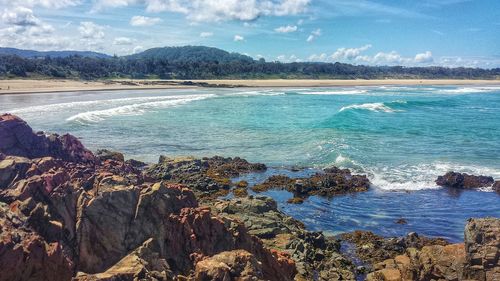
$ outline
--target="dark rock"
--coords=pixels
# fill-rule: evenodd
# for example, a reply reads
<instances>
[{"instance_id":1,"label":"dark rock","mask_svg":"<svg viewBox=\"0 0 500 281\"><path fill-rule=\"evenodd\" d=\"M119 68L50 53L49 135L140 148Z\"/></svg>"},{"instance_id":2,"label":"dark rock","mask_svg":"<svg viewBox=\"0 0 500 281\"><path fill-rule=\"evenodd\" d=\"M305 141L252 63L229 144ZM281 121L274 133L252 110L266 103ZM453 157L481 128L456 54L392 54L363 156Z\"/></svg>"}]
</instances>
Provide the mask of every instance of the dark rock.
<instances>
[{"instance_id":1,"label":"dark rock","mask_svg":"<svg viewBox=\"0 0 500 281\"><path fill-rule=\"evenodd\" d=\"M436 184L440 186L453 188L466 189L472 188L487 187L493 185L494 181L492 177L484 176L479 176L471 175L464 173L449 172L442 176L439 176L437 180L436 179Z\"/></svg>"},{"instance_id":2,"label":"dark rock","mask_svg":"<svg viewBox=\"0 0 500 281\"><path fill-rule=\"evenodd\" d=\"M401 218L395 221L396 224L400 224L404 225L408 223L406 219L405 218Z\"/></svg>"},{"instance_id":3,"label":"dark rock","mask_svg":"<svg viewBox=\"0 0 500 281\"><path fill-rule=\"evenodd\" d=\"M496 190L496 192L500 193L500 181L495 181L495 182L492 187L495 192Z\"/></svg>"},{"instance_id":4,"label":"dark rock","mask_svg":"<svg viewBox=\"0 0 500 281\"><path fill-rule=\"evenodd\" d=\"M123 153L108 150L106 149L101 149L96 151L96 157L101 161L112 160L121 162L125 162Z\"/></svg>"},{"instance_id":5,"label":"dark rock","mask_svg":"<svg viewBox=\"0 0 500 281\"><path fill-rule=\"evenodd\" d=\"M312 195L317 195L326 197L353 192L360 192L368 190L370 183L366 176L362 175L352 175L348 169L341 169L334 167L326 169L321 173L317 173L309 178L305 178L293 179L283 175L275 175L270 177L264 182L253 187L252 189L257 192L261 192L271 189L283 189L293 193L295 197L306 197Z\"/></svg>"}]
</instances>

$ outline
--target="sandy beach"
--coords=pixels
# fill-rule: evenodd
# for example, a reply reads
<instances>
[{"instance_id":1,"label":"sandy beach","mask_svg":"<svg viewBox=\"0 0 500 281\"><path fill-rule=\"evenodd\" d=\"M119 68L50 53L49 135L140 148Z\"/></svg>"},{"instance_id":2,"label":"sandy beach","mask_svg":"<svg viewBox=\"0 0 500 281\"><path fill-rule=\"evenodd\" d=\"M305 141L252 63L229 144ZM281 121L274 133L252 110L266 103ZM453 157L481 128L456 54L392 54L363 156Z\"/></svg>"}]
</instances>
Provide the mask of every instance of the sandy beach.
<instances>
[{"instance_id":1,"label":"sandy beach","mask_svg":"<svg viewBox=\"0 0 500 281\"><path fill-rule=\"evenodd\" d=\"M119 90L148 89L164 89L187 88L198 87L204 83L208 84L213 87L322 87L347 86L367 86L390 85L500 85L500 80L424 80L420 79L416 80L404 79L399 80L395 79L373 80L298 80L294 79L256 80L116 80L94 81L66 80L32 80L17 79L13 80L0 80L0 94L42 93L57 92L88 91ZM185 82L194 82L193 86Z\"/></svg>"}]
</instances>

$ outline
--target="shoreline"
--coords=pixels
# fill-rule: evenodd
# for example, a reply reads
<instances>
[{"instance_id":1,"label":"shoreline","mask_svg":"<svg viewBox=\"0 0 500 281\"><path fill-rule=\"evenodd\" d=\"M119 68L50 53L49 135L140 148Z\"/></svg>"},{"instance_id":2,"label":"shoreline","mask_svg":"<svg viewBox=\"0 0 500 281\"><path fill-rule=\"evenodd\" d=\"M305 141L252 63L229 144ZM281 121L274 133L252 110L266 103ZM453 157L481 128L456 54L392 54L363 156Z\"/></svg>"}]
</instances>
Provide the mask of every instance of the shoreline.
<instances>
[{"instance_id":1,"label":"shoreline","mask_svg":"<svg viewBox=\"0 0 500 281\"><path fill-rule=\"evenodd\" d=\"M464 80L442 79L433 80L429 79L390 79L368 80L333 80L283 79L257 80L149 80L138 80L122 79L98 81L68 80L56 80L14 79L12 80L0 80L0 95L46 93L72 92L105 91L167 89L186 89L201 88L205 87L210 88L231 88L246 87L250 88L265 87L345 87L368 86L389 86L394 85L401 86L434 85L442 86L453 85L487 86L500 85L500 80Z\"/></svg>"}]
</instances>

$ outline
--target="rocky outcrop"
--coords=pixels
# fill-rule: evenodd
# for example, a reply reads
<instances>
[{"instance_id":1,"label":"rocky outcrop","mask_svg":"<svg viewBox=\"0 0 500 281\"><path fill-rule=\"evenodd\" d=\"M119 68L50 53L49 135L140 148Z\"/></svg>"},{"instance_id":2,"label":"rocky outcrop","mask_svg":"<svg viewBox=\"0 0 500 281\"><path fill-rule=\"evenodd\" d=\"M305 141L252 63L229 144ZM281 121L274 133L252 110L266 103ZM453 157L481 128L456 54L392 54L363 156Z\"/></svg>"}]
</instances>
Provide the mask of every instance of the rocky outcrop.
<instances>
[{"instance_id":1,"label":"rocky outcrop","mask_svg":"<svg viewBox=\"0 0 500 281\"><path fill-rule=\"evenodd\" d=\"M294 261L285 253L267 249L257 237L250 235L243 224L231 219L218 217L205 208L200 208L193 192L185 185L173 182L157 180L139 170L140 163L124 162L121 154L101 151L96 157L71 135L62 136L34 133L24 121L12 115L1 115L0 174L0 243L0 280L70 280L73 276L77 280L165 280L194 278L196 265L201 261L214 257L218 260L236 250L246 251L249 255L247 261L259 265L252 270L242 270L239 275L266 280L292 280L296 272ZM208 171L226 176L252 169L262 169L238 158L212 158L199 162L205 177L218 182L207 175ZM165 161L179 169L197 166L196 161L181 164ZM227 258L227 264L241 264L239 259ZM179 173L159 169L175 178Z\"/></svg>"},{"instance_id":2,"label":"rocky outcrop","mask_svg":"<svg viewBox=\"0 0 500 281\"><path fill-rule=\"evenodd\" d=\"M495 182L492 187L494 191L497 191L495 192L500 193L500 181L495 181Z\"/></svg>"},{"instance_id":3,"label":"rocky outcrop","mask_svg":"<svg viewBox=\"0 0 500 281\"><path fill-rule=\"evenodd\" d=\"M443 246L449 244L446 240L439 238L432 238L422 237L415 233L410 233L405 237L384 238L368 231L355 231L355 232L343 234L342 238L347 241L354 244L356 247L356 253L358 257L368 264L375 264L404 253L409 248L413 248L420 249L428 245L438 245Z\"/></svg>"},{"instance_id":4,"label":"rocky outcrop","mask_svg":"<svg viewBox=\"0 0 500 281\"><path fill-rule=\"evenodd\" d=\"M0 152L6 155L27 157L28 158L39 158L48 156L66 161L81 163L94 163L95 157L89 150L85 149L79 140L73 136L68 134L60 136L56 134L46 134L42 132L34 133L30 126L26 122L14 115L8 114L0 115Z\"/></svg>"},{"instance_id":5,"label":"rocky outcrop","mask_svg":"<svg viewBox=\"0 0 500 281\"><path fill-rule=\"evenodd\" d=\"M264 243L267 247L286 252L294 260L299 274L295 278L295 280L352 280L355 278L354 267L350 261L340 254L340 244L335 238L325 236L320 232L312 232L306 231L304 226L301 222L283 214L282 212L278 210L276 202L270 198L261 196L237 198L229 200L220 200L215 202L212 209L219 214L219 216L242 221L249 230L249 233L261 238Z\"/></svg>"},{"instance_id":6,"label":"rocky outcrop","mask_svg":"<svg viewBox=\"0 0 500 281\"><path fill-rule=\"evenodd\" d=\"M61 243L57 241L49 242L35 232L26 227L28 218L22 214L16 205L9 205L0 202L0 270L1 268L0 280L4 281L29 280L70 280L73 274L74 266L70 256L65 250ZM48 222L48 226L52 223L57 227L61 227L56 222Z\"/></svg>"},{"instance_id":7,"label":"rocky outcrop","mask_svg":"<svg viewBox=\"0 0 500 281\"><path fill-rule=\"evenodd\" d=\"M500 280L500 265L499 260L500 254L499 250L500 240L500 219L489 218L485 219L470 219L465 229L465 243L442 245L428 245L421 248L409 247L403 253L375 264L374 271L367 276L367 280L377 281L388 280L466 280L489 281Z\"/></svg>"},{"instance_id":8,"label":"rocky outcrop","mask_svg":"<svg viewBox=\"0 0 500 281\"><path fill-rule=\"evenodd\" d=\"M253 187L254 191L259 192L271 189L284 189L294 194L294 197L300 198L304 198L312 195L316 195L328 197L340 194L355 192L360 192L368 190L370 183L367 177L363 175L352 175L348 169L341 169L334 167L332 168L324 169L322 173L318 173L308 178L303 178L293 179L283 175L277 175L269 177L266 181ZM301 200L296 200L297 204Z\"/></svg>"},{"instance_id":9,"label":"rocky outcrop","mask_svg":"<svg viewBox=\"0 0 500 281\"><path fill-rule=\"evenodd\" d=\"M233 251L224 252L208 258L204 259L197 263L194 276L194 280L198 281L211 280L253 280L257 281L264 280L262 264L258 262L256 258L250 253L244 250L235 250Z\"/></svg>"},{"instance_id":10,"label":"rocky outcrop","mask_svg":"<svg viewBox=\"0 0 500 281\"><path fill-rule=\"evenodd\" d=\"M496 218L486 218L484 219L470 219L466 226L464 234L465 248L467 253L466 260L467 264L464 271L464 278L468 279L483 280L500 280L500 219Z\"/></svg>"},{"instance_id":11,"label":"rocky outcrop","mask_svg":"<svg viewBox=\"0 0 500 281\"><path fill-rule=\"evenodd\" d=\"M464 189L487 187L494 185L494 178L487 176L479 176L471 175L464 173L449 172L444 175L437 178L436 183L437 185L445 187Z\"/></svg>"}]
</instances>

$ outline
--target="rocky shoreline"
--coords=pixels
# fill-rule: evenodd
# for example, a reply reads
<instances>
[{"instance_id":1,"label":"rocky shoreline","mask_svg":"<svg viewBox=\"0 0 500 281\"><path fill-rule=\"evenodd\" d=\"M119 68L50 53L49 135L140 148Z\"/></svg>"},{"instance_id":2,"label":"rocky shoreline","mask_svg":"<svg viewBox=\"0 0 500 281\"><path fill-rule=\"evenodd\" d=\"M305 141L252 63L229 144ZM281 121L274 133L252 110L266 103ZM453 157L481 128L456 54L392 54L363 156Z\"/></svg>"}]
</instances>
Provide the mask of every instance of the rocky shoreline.
<instances>
[{"instance_id":1,"label":"rocky shoreline","mask_svg":"<svg viewBox=\"0 0 500 281\"><path fill-rule=\"evenodd\" d=\"M384 238L368 232L359 231L334 237L307 230L303 223L281 212L275 201L267 197L248 194L273 188L287 190L295 194L291 203L299 203L310 195L330 197L340 194L367 191L371 186L366 176L351 174L349 170L330 168L306 178L294 179L284 176L273 176L261 184L250 187L245 181L233 182L232 179L246 173L266 171L267 166L237 158L212 157L199 159L190 157L171 158L162 156L157 164L150 165L134 160L125 160L122 153L104 150L94 153L88 150L73 136L34 132L27 123L13 115L0 115L0 256L1 280L359 280L364 277L368 280L500 280L500 218L471 219L466 225L464 244L450 244L442 239L425 238L412 233L400 238ZM448 174L438 180L440 185L461 188L498 185L489 179L459 174ZM347 242L364 265L359 265L341 247Z\"/></svg>"}]
</instances>

